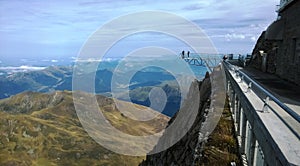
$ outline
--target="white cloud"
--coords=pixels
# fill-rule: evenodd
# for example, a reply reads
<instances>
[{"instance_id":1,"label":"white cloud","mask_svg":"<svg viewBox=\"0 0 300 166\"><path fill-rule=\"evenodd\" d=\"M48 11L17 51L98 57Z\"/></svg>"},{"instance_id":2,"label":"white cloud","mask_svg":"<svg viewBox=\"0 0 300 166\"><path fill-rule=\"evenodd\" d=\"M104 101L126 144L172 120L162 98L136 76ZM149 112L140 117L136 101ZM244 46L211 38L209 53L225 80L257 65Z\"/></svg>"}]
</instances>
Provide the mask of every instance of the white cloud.
<instances>
[{"instance_id":1,"label":"white cloud","mask_svg":"<svg viewBox=\"0 0 300 166\"><path fill-rule=\"evenodd\" d=\"M225 37L228 41L234 40L237 39L242 40L246 38L244 34L239 34L234 33L230 34L226 34Z\"/></svg>"},{"instance_id":2,"label":"white cloud","mask_svg":"<svg viewBox=\"0 0 300 166\"><path fill-rule=\"evenodd\" d=\"M94 62L106 62L117 61L120 59L118 58L105 58L101 59L97 58L89 58L85 59L73 57L72 60L73 58L73 62L91 62L89 63Z\"/></svg>"},{"instance_id":3,"label":"white cloud","mask_svg":"<svg viewBox=\"0 0 300 166\"><path fill-rule=\"evenodd\" d=\"M101 62L101 59L89 58L87 59L76 59L73 61L78 62Z\"/></svg>"},{"instance_id":4,"label":"white cloud","mask_svg":"<svg viewBox=\"0 0 300 166\"><path fill-rule=\"evenodd\" d=\"M42 70L46 68L47 67L36 67L23 65L21 66L16 66L18 67L10 66L4 67L0 67L0 70L6 70L10 71L8 70L18 71L22 71L26 70L24 71L31 70Z\"/></svg>"}]
</instances>

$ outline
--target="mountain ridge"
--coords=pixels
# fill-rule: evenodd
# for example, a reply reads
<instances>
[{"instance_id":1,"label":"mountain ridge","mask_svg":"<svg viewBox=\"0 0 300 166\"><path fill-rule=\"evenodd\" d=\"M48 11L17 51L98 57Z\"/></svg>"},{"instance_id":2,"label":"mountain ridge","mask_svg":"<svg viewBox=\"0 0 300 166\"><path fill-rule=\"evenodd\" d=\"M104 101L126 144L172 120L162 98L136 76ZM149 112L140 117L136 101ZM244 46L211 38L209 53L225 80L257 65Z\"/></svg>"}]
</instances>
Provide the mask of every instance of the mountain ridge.
<instances>
[{"instance_id":1,"label":"mountain ridge","mask_svg":"<svg viewBox=\"0 0 300 166\"><path fill-rule=\"evenodd\" d=\"M37 71L19 72L8 75L0 75L0 98L6 98L25 91L46 92L50 93L57 90L72 90L72 86L73 68L70 66L50 66L50 67ZM149 107L150 106L149 95L150 92L153 87L160 87L164 88L166 94L167 94L168 98L167 104L164 110L165 114L169 116L173 116L180 106L180 95L178 85L174 77L169 73L163 71L143 70L135 73L131 79L127 86L129 89L131 96L133 97L131 101L135 103ZM121 82L119 84L125 85L124 81L127 80L126 74L117 72L115 73L107 69L96 70L96 73L92 73L88 72L84 73L79 73L79 75L90 75L95 78L95 93L110 96L113 88L123 89L127 87L112 87L111 82L112 78L116 73L117 82ZM172 85L165 89L165 85L170 85L170 81ZM139 96L143 96L143 98L135 98Z\"/></svg>"},{"instance_id":2,"label":"mountain ridge","mask_svg":"<svg viewBox=\"0 0 300 166\"><path fill-rule=\"evenodd\" d=\"M128 165L137 165L145 157L132 157L116 154L104 148L93 140L84 130L77 116L73 101L72 92L68 91L56 91L48 94L28 91L11 97L6 99L0 100L0 165L79 165L122 165L125 160ZM152 134L164 129L169 118L163 115L159 115L152 121L142 123L138 123L126 117L114 106L113 99L103 96L97 95L96 97L103 113L111 124L123 132L133 135L145 135ZM84 95L91 95L84 92L81 93Z\"/></svg>"}]
</instances>

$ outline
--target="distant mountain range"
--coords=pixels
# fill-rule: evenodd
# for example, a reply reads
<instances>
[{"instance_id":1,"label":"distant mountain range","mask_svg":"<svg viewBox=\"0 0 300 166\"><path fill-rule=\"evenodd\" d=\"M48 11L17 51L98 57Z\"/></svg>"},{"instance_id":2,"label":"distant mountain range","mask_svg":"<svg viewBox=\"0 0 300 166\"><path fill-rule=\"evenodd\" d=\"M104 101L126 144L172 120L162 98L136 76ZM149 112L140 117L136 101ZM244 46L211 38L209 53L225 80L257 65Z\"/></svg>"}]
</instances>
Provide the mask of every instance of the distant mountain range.
<instances>
[{"instance_id":1,"label":"distant mountain range","mask_svg":"<svg viewBox=\"0 0 300 166\"><path fill-rule=\"evenodd\" d=\"M0 165L123 165L125 161L129 165L136 165L142 161L145 157L133 157L116 154L106 149L95 142L85 131L82 127L75 110L72 96L72 92L66 91L57 91L50 93L26 92L13 96L9 98L0 100ZM117 108L111 98L98 95L97 100L104 116L112 125L126 133L133 135L146 135L156 133L165 128L169 119L168 117L161 114L149 121L143 122L135 121L122 115ZM128 105L124 101L123 106ZM46 77L45 80L52 81ZM82 92L83 95L88 95Z\"/></svg>"},{"instance_id":2,"label":"distant mountain range","mask_svg":"<svg viewBox=\"0 0 300 166\"><path fill-rule=\"evenodd\" d=\"M167 102L165 107L162 111L162 113L170 117L172 117L179 109L180 108L181 96L180 89L179 91L178 85L161 84L157 86L154 87L160 87L166 94L167 98ZM143 87L139 87L134 89L129 92L129 96L132 102L138 104L146 106L150 106L151 104L150 100L149 99L149 95L148 95L153 87L151 86L147 86ZM121 95L120 99L123 99Z\"/></svg>"},{"instance_id":3,"label":"distant mountain range","mask_svg":"<svg viewBox=\"0 0 300 166\"><path fill-rule=\"evenodd\" d=\"M66 67L62 66L51 66L42 70L38 70L22 72L9 73L8 71L0 71L3 73L0 77L0 99L6 98L17 94L25 91L46 92L52 92L58 90L65 90L72 91L72 82L73 68L70 66ZM150 69L136 72L132 78L127 88L130 90L130 96L132 102L146 106L150 106L149 93L154 86L160 87L165 91L168 98L166 106L163 113L169 116L173 116L177 111L180 106L180 94L178 86L174 77L169 73L154 68ZM99 70L98 69L96 73L95 78L95 92L98 94L105 94L109 97L111 90L111 80L114 74L112 71L105 69ZM121 78L126 77L126 73L115 73ZM118 99L123 99L122 96ZM84 74L90 74L89 72Z\"/></svg>"}]
</instances>

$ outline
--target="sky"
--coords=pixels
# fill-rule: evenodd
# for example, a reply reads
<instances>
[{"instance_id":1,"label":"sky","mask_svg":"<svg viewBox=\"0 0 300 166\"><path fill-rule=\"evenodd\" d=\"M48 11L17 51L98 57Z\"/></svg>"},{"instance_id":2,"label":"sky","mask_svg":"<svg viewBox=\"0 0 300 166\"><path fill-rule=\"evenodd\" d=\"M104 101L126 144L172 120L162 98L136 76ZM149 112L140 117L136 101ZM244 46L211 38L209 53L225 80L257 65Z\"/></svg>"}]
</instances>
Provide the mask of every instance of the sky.
<instances>
[{"instance_id":1,"label":"sky","mask_svg":"<svg viewBox=\"0 0 300 166\"><path fill-rule=\"evenodd\" d=\"M47 1L35 0L0 0L0 63L7 61L16 59L26 61L26 59L39 59L55 63L60 59L73 58L77 56L80 50L90 36L98 29L105 24L121 16L137 12L147 11L151 10L169 12L185 18L199 26L206 33L220 53L240 53L242 54L251 53L258 37L276 18L277 14L275 10L279 0L236 0L191 0L187 1L177 0L168 1L138 0L117 0L113 1L107 0L74 0L70 1L64 0L51 0ZM176 52L180 52L183 49L188 49L186 45L173 39L166 35L160 34L144 34L146 33L128 37L115 48L110 51L110 55L115 57L122 56L136 48L154 44L163 47L169 48Z\"/></svg>"}]
</instances>

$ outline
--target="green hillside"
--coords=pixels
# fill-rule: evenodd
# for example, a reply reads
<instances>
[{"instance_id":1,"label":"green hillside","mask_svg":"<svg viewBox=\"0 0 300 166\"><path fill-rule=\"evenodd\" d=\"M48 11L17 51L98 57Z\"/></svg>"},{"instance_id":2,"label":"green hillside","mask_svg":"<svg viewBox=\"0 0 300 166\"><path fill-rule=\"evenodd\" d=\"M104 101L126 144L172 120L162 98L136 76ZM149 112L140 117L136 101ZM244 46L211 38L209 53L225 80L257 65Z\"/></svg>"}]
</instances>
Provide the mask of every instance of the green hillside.
<instances>
[{"instance_id":1,"label":"green hillside","mask_svg":"<svg viewBox=\"0 0 300 166\"><path fill-rule=\"evenodd\" d=\"M146 157L134 157L116 154L104 148L95 142L85 131L82 127L77 117L73 102L72 93L67 91L58 91L50 94L46 94L33 92L25 92L0 101L0 165L137 165ZM104 109L103 113L113 126L117 128L121 128L123 132L126 132L133 135L147 135L161 130L165 128L166 124L169 119L165 116L161 115L150 121L142 122L138 122L124 116L115 107L112 99L101 96L97 96L98 104ZM128 103L122 102L124 106Z\"/></svg>"}]
</instances>

